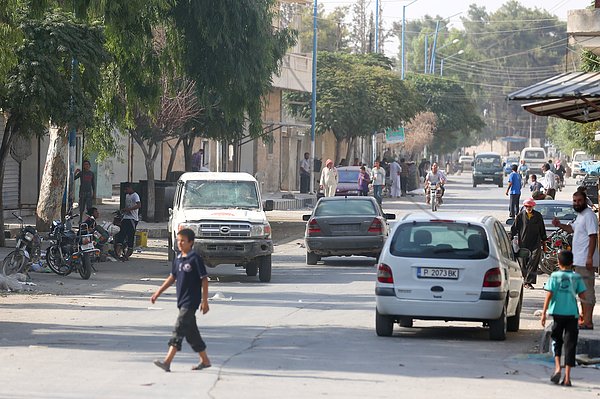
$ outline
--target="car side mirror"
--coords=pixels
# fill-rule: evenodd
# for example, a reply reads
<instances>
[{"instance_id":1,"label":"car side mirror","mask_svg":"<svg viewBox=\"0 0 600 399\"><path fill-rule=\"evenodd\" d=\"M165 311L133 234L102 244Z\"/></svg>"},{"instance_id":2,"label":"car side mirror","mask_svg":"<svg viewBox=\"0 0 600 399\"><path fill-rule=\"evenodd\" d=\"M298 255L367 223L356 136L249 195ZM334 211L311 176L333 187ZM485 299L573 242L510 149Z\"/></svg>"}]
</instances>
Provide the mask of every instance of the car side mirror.
<instances>
[{"instance_id":1,"label":"car side mirror","mask_svg":"<svg viewBox=\"0 0 600 399\"><path fill-rule=\"evenodd\" d=\"M171 217L173 213L173 209L172 208L168 208L168 212Z\"/></svg>"},{"instance_id":2,"label":"car side mirror","mask_svg":"<svg viewBox=\"0 0 600 399\"><path fill-rule=\"evenodd\" d=\"M502 165L504 168L506 166L506 162L503 162Z\"/></svg>"},{"instance_id":3,"label":"car side mirror","mask_svg":"<svg viewBox=\"0 0 600 399\"><path fill-rule=\"evenodd\" d=\"M505 225L512 226L514 223L514 219L512 218L508 218L510 219L507 219L505 223L507 224Z\"/></svg>"},{"instance_id":4,"label":"car side mirror","mask_svg":"<svg viewBox=\"0 0 600 399\"><path fill-rule=\"evenodd\" d=\"M393 214L388 213L384 214L384 217L388 220L392 220L396 219L396 215L394 214Z\"/></svg>"},{"instance_id":5,"label":"car side mirror","mask_svg":"<svg viewBox=\"0 0 600 399\"><path fill-rule=\"evenodd\" d=\"M311 216L310 214L308 215L303 215L302 217L303 221L307 221L310 220Z\"/></svg>"},{"instance_id":6,"label":"car side mirror","mask_svg":"<svg viewBox=\"0 0 600 399\"><path fill-rule=\"evenodd\" d=\"M263 211L272 211L274 208L274 201L272 200L265 200L263 209L265 210Z\"/></svg>"}]
</instances>

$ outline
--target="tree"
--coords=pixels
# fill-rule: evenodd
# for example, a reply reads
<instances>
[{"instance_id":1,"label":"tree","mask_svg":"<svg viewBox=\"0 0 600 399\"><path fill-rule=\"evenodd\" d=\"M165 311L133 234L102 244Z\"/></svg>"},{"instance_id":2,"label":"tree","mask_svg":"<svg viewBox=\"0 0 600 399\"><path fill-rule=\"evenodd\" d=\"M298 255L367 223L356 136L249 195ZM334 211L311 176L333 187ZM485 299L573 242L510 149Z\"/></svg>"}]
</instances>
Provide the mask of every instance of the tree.
<instances>
[{"instance_id":1,"label":"tree","mask_svg":"<svg viewBox=\"0 0 600 399\"><path fill-rule=\"evenodd\" d=\"M76 22L70 15L57 11L44 13L43 19L28 17L20 21L20 25L23 39L22 44L15 53L16 65L10 70L5 88L6 92L2 102L2 108L8 116L5 131L5 139L0 154L4 156L1 162L0 180L3 180L4 161L10 142L15 135L30 129L35 132L42 132L46 124L50 122L57 130L51 129L51 143L43 176L37 212L39 220L38 225L41 229L48 226L51 221L59 217L62 195L66 179L65 170L66 131L70 128L80 128L88 126L91 122L100 79L100 67L107 61L107 54L103 47L104 37L101 26Z\"/></svg>"},{"instance_id":2,"label":"tree","mask_svg":"<svg viewBox=\"0 0 600 399\"><path fill-rule=\"evenodd\" d=\"M416 156L424 150L425 146L429 145L433 140L437 124L437 116L432 112L428 111L426 112L420 112L414 116L411 120L407 122L405 129L405 141L403 145L403 149L408 159L415 159Z\"/></svg>"},{"instance_id":3,"label":"tree","mask_svg":"<svg viewBox=\"0 0 600 399\"><path fill-rule=\"evenodd\" d=\"M350 28L350 42L354 53L363 54L373 52L374 48L373 44L374 42L374 27L371 15L371 21L369 21L368 12L368 0L357 0L352 7L352 22Z\"/></svg>"},{"instance_id":4,"label":"tree","mask_svg":"<svg viewBox=\"0 0 600 399\"><path fill-rule=\"evenodd\" d=\"M424 105L425 109L434 113L437 118L437 126L431 148L439 153L446 153L451 152L462 146L470 144L473 140L473 133L481 130L485 125L483 121L478 115L475 103L469 99L464 90L458 83L442 79L436 76L426 75L411 75L407 78L414 87L424 98Z\"/></svg>"},{"instance_id":5,"label":"tree","mask_svg":"<svg viewBox=\"0 0 600 399\"><path fill-rule=\"evenodd\" d=\"M387 127L395 127L414 116L419 109L421 99L411 88L407 87L397 74L388 67L392 62L380 54L357 55L338 53L320 52L318 56L317 81L317 100L316 133L321 134L329 130L333 132L338 143L337 157L340 157L339 147L344 140L351 140L356 137L367 136ZM288 108L293 115L308 118L311 114L310 93L288 92L286 96Z\"/></svg>"},{"instance_id":6,"label":"tree","mask_svg":"<svg viewBox=\"0 0 600 399\"><path fill-rule=\"evenodd\" d=\"M318 22L317 26L318 32L317 38L318 42L317 47L319 51L327 51L334 52L339 51L346 52L350 52L349 41L349 31L347 23L345 21L348 14L349 7L337 7L331 12L327 14L322 3L318 3ZM299 35L301 48L301 52L308 53L312 52L313 42L313 9L309 7L305 7L302 12L302 23Z\"/></svg>"}]
</instances>

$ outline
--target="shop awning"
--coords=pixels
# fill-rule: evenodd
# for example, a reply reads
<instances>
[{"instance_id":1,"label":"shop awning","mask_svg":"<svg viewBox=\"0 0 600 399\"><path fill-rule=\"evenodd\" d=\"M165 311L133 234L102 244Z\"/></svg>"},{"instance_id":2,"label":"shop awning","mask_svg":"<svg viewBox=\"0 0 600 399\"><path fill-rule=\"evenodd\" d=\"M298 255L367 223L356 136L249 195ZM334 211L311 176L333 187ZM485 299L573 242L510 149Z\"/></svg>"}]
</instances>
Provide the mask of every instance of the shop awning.
<instances>
[{"instance_id":1,"label":"shop awning","mask_svg":"<svg viewBox=\"0 0 600 399\"><path fill-rule=\"evenodd\" d=\"M573 72L558 75L512 93L508 95L508 99L514 101L535 101L521 106L528 112L541 116L551 116L581 123L593 122L600 119L600 72Z\"/></svg>"}]
</instances>

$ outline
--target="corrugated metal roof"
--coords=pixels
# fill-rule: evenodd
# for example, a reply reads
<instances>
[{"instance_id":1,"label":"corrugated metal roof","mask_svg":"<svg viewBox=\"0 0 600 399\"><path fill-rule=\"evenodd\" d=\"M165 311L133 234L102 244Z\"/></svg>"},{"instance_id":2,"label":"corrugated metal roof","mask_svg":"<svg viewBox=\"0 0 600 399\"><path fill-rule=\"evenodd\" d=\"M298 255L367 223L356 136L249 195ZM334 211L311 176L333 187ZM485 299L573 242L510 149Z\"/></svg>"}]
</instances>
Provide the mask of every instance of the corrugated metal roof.
<instances>
[{"instance_id":1,"label":"corrugated metal roof","mask_svg":"<svg viewBox=\"0 0 600 399\"><path fill-rule=\"evenodd\" d=\"M519 90L508 95L508 99L513 101L526 100L539 100L533 103L524 104L522 108L531 113L541 116L552 116L581 123L593 122L600 119L600 72L574 72L570 73L564 73Z\"/></svg>"}]
</instances>

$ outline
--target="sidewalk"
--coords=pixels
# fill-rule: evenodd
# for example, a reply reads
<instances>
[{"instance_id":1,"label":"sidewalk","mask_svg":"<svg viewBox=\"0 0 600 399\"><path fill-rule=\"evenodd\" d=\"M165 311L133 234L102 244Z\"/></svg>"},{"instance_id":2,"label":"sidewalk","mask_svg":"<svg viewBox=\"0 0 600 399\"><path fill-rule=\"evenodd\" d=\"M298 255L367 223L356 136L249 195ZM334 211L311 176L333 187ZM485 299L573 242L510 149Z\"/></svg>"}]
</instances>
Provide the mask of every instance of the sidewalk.
<instances>
[{"instance_id":1,"label":"sidewalk","mask_svg":"<svg viewBox=\"0 0 600 399\"><path fill-rule=\"evenodd\" d=\"M290 213L287 211L293 211L310 210L316 202L316 195L284 192L278 192L274 193L264 193L262 197L263 201L268 200L273 200L274 204L274 211L266 213L268 219L280 223L301 221L301 212ZM147 233L148 238L168 238L167 222L152 223L141 220L137 227L137 231L143 232ZM100 221L112 221L112 212L119 210L119 196L114 196L110 199L103 199L101 204L96 204L100 214ZM10 231L13 238L19 230L20 224L18 220L9 214L5 219L5 231ZM30 225L35 226L36 222L36 217L32 210L23 210L22 215L25 225ZM20 214L16 210L15 214Z\"/></svg>"}]
</instances>

